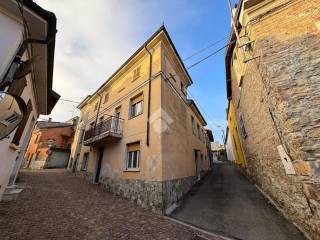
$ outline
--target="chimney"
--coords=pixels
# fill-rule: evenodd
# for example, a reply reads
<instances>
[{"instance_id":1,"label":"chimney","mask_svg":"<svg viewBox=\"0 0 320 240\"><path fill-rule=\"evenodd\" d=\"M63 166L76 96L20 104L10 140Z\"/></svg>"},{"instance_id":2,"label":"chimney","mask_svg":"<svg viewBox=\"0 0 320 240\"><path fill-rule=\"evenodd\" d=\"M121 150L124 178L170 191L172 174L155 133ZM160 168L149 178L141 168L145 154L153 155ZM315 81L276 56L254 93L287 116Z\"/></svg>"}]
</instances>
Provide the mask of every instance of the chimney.
<instances>
[{"instance_id":1,"label":"chimney","mask_svg":"<svg viewBox=\"0 0 320 240\"><path fill-rule=\"evenodd\" d=\"M52 122L52 118L50 117L48 120L48 122Z\"/></svg>"}]
</instances>

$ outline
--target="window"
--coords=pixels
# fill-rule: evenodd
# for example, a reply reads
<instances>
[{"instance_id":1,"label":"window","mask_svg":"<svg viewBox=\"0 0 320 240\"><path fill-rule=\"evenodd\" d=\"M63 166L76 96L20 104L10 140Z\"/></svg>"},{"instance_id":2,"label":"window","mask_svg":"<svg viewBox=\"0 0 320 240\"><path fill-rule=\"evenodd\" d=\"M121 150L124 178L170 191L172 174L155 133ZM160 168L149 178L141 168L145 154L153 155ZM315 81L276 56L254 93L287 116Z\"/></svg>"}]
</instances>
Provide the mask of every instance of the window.
<instances>
[{"instance_id":1,"label":"window","mask_svg":"<svg viewBox=\"0 0 320 240\"><path fill-rule=\"evenodd\" d=\"M107 103L109 98L109 93L106 93L104 97L104 103Z\"/></svg>"},{"instance_id":2,"label":"window","mask_svg":"<svg viewBox=\"0 0 320 240\"><path fill-rule=\"evenodd\" d=\"M200 133L201 135L200 131L200 127L198 123L197 124L197 130L199 139L201 139Z\"/></svg>"},{"instance_id":3,"label":"window","mask_svg":"<svg viewBox=\"0 0 320 240\"><path fill-rule=\"evenodd\" d=\"M193 116L191 116L191 121L193 134L196 135L195 126L195 121Z\"/></svg>"},{"instance_id":4,"label":"window","mask_svg":"<svg viewBox=\"0 0 320 240\"><path fill-rule=\"evenodd\" d=\"M127 154L125 168L127 170L139 170L140 164L140 142L135 142L137 143L132 143L127 145Z\"/></svg>"},{"instance_id":5,"label":"window","mask_svg":"<svg viewBox=\"0 0 320 240\"><path fill-rule=\"evenodd\" d=\"M180 82L181 92L185 95L186 95L185 90L184 84L181 82L183 81Z\"/></svg>"},{"instance_id":6,"label":"window","mask_svg":"<svg viewBox=\"0 0 320 240\"><path fill-rule=\"evenodd\" d=\"M94 107L94 111L96 111L98 108L98 102L97 102Z\"/></svg>"},{"instance_id":7,"label":"window","mask_svg":"<svg viewBox=\"0 0 320 240\"><path fill-rule=\"evenodd\" d=\"M85 152L87 153L84 153L82 162L81 167L81 171L87 171L87 167L89 158L89 152Z\"/></svg>"},{"instance_id":8,"label":"window","mask_svg":"<svg viewBox=\"0 0 320 240\"><path fill-rule=\"evenodd\" d=\"M246 130L245 127L242 115L240 112L240 127L241 133L243 138L246 138L248 135Z\"/></svg>"},{"instance_id":9,"label":"window","mask_svg":"<svg viewBox=\"0 0 320 240\"><path fill-rule=\"evenodd\" d=\"M134 80L140 77L140 71L141 67L140 66L136 68L133 72L133 80Z\"/></svg>"},{"instance_id":10,"label":"window","mask_svg":"<svg viewBox=\"0 0 320 240\"><path fill-rule=\"evenodd\" d=\"M131 102L129 112L129 117L132 118L137 116L143 113L143 95L141 94L137 96L132 99L131 98Z\"/></svg>"}]
</instances>

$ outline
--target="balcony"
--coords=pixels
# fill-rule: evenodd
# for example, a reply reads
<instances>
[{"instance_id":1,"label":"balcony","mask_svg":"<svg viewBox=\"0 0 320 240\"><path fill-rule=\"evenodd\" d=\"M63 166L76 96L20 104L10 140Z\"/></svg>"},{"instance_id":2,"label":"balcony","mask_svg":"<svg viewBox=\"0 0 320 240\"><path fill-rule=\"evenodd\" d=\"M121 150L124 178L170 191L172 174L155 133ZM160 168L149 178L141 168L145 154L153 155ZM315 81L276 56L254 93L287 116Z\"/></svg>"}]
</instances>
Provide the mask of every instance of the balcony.
<instances>
[{"instance_id":1,"label":"balcony","mask_svg":"<svg viewBox=\"0 0 320 240\"><path fill-rule=\"evenodd\" d=\"M95 127L91 127L89 130L85 131L83 144L86 146L93 145L101 145L109 141L112 141L121 139L122 135L122 125L123 119L122 119L118 117L111 116L106 119L102 121L99 122Z\"/></svg>"}]
</instances>

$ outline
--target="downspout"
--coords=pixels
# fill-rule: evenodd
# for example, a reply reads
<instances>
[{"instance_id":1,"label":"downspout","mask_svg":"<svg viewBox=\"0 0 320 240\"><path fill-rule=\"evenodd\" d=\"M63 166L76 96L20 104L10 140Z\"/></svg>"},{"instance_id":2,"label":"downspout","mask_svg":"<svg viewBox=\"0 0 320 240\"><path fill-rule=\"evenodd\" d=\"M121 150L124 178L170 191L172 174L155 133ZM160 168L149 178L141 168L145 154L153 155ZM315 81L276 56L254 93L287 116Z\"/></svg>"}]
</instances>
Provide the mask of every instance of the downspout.
<instances>
[{"instance_id":1,"label":"downspout","mask_svg":"<svg viewBox=\"0 0 320 240\"><path fill-rule=\"evenodd\" d=\"M147 117L147 131L146 140L146 144L149 148L150 140L150 117L151 99L151 86L152 68L152 55L150 51L147 48L146 44L145 43L144 47L148 53L150 57L149 58L149 76L148 93L148 100Z\"/></svg>"}]
</instances>

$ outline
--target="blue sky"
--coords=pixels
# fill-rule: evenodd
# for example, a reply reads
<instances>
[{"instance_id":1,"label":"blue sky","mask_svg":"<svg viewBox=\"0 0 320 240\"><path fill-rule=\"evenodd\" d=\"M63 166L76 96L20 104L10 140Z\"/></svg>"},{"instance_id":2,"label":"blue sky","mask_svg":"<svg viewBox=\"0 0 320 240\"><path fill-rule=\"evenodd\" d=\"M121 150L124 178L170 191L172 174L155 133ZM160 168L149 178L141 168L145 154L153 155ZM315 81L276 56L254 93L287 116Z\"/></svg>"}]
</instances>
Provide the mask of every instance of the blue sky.
<instances>
[{"instance_id":1,"label":"blue sky","mask_svg":"<svg viewBox=\"0 0 320 240\"><path fill-rule=\"evenodd\" d=\"M228 35L230 31L230 15L228 10L227 1L215 0L147 0L98 0L84 1L70 0L66 1L56 0L36 0L37 3L46 9L55 12L58 20L57 28L58 28L55 60L54 81L53 88L64 98L80 101L87 95L94 91L148 38L164 23L182 59L186 58L195 52ZM215 139L221 141L221 128L226 129L226 108L227 104L226 95L224 59L224 51L221 52L189 70L194 83L190 90L204 116L209 124L209 128L213 129ZM64 121L78 113L74 104L60 101L57 105L50 116L57 121ZM184 62L188 66L213 52L220 47L226 44L227 40ZM42 116L43 119L49 116Z\"/></svg>"}]
</instances>

